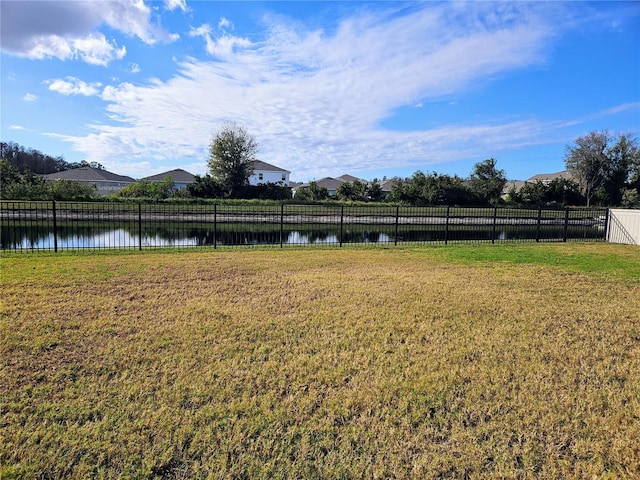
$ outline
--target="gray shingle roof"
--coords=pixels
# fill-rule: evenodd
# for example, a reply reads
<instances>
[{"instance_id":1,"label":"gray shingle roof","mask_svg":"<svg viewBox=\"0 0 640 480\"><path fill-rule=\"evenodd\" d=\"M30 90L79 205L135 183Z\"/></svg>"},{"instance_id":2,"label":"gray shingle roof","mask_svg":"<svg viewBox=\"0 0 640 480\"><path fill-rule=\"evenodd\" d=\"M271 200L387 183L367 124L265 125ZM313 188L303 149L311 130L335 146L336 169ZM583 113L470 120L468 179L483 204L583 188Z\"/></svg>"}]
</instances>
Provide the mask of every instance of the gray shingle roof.
<instances>
[{"instance_id":1,"label":"gray shingle roof","mask_svg":"<svg viewBox=\"0 0 640 480\"><path fill-rule=\"evenodd\" d=\"M565 170L560 172L545 174L538 174L531 177L526 182L535 182L539 180L543 182L547 181L551 181L558 178L568 179L572 179L573 175L569 172Z\"/></svg>"},{"instance_id":2,"label":"gray shingle roof","mask_svg":"<svg viewBox=\"0 0 640 480\"><path fill-rule=\"evenodd\" d=\"M43 177L50 180L60 179L77 181L92 182L102 182L107 181L124 183L122 182L136 182L133 178L116 174L105 170L97 169L90 167L82 167L78 168L72 169L45 175Z\"/></svg>"},{"instance_id":3,"label":"gray shingle roof","mask_svg":"<svg viewBox=\"0 0 640 480\"><path fill-rule=\"evenodd\" d=\"M164 180L170 176L174 182L189 183L195 182L195 176L192 174L182 169L176 169L169 171L147 177L143 179L152 182L159 182Z\"/></svg>"},{"instance_id":4,"label":"gray shingle roof","mask_svg":"<svg viewBox=\"0 0 640 480\"><path fill-rule=\"evenodd\" d=\"M361 183L368 183L367 181L357 177L348 174L344 174L339 177L337 177L337 179L342 180L346 182L352 183L355 181L357 181Z\"/></svg>"},{"instance_id":5,"label":"gray shingle roof","mask_svg":"<svg viewBox=\"0 0 640 480\"><path fill-rule=\"evenodd\" d=\"M331 191L332 190L337 190L338 187L345 182L344 180L332 178L330 177L326 177L315 181L316 185L319 187L324 187ZM300 185L300 187L308 187L311 182Z\"/></svg>"},{"instance_id":6,"label":"gray shingle roof","mask_svg":"<svg viewBox=\"0 0 640 480\"><path fill-rule=\"evenodd\" d=\"M253 162L253 166L255 171L271 171L284 172L291 173L291 172L287 170L267 163L259 160L254 160Z\"/></svg>"}]
</instances>

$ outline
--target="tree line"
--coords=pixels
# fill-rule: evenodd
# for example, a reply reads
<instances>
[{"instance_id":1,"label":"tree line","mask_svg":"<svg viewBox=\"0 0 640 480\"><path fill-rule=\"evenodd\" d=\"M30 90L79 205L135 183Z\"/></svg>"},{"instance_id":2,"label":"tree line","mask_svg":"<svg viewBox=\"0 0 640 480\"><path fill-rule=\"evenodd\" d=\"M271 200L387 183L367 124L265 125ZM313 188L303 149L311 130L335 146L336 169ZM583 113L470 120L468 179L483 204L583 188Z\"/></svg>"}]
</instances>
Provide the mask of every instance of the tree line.
<instances>
[{"instance_id":1,"label":"tree line","mask_svg":"<svg viewBox=\"0 0 640 480\"><path fill-rule=\"evenodd\" d=\"M440 205L504 205L534 207L557 207L587 205L638 207L640 203L640 150L637 139L631 135L611 135L607 130L583 135L566 147L564 162L572 178L558 178L551 181L526 183L518 189L515 185L505 194L507 179L504 170L498 168L496 159L492 158L476 163L468 177L418 171L408 178L394 178L390 193L383 192L380 181L365 182L355 181L341 184L332 198L328 191L313 181L304 187L296 189L294 201L303 203L333 200L353 202L388 202L417 206ZM113 195L120 198L171 199L259 199L284 201L292 199L292 190L286 186L271 184L251 186L249 182L258 150L258 144L245 128L234 124L225 124L210 141L208 164L209 172L182 190L176 190L170 177L162 182L139 181L125 187ZM83 162L71 163L13 143L1 143L0 148L0 198L42 200L49 199L72 200L86 200L96 198L95 189L78 182L64 181L47 182L38 175L87 166L102 168L99 164Z\"/></svg>"}]
</instances>

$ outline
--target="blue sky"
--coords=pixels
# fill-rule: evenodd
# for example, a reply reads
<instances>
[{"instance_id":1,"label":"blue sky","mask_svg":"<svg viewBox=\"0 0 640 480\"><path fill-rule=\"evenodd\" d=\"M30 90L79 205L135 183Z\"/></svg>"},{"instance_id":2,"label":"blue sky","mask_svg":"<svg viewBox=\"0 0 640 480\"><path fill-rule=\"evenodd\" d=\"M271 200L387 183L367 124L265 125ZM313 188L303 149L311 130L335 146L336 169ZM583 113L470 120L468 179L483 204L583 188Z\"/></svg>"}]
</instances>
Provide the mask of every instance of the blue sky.
<instances>
[{"instance_id":1,"label":"blue sky","mask_svg":"<svg viewBox=\"0 0 640 480\"><path fill-rule=\"evenodd\" d=\"M301 181L350 174L367 179L410 175L416 171L469 175L475 163L493 156L510 179L525 179L535 174L564 170L564 149L579 136L594 130L636 134L640 132L640 2L362 2L314 1L276 2L67 0L1 1L1 138L71 161L97 161L113 172L138 178L181 167L196 174L206 174L209 141L227 121L244 126L260 145L259 158L292 171L291 179Z\"/></svg>"}]
</instances>

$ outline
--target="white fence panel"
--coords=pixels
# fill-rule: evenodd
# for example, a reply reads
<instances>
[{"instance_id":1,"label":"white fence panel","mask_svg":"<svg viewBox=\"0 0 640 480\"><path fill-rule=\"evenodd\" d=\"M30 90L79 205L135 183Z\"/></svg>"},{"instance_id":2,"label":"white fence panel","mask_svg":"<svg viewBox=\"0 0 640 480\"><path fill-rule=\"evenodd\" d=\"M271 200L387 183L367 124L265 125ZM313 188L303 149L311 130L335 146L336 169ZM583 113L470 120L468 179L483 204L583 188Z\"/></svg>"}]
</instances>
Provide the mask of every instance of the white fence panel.
<instances>
[{"instance_id":1,"label":"white fence panel","mask_svg":"<svg viewBox=\"0 0 640 480\"><path fill-rule=\"evenodd\" d=\"M640 210L610 209L607 233L607 242L640 245Z\"/></svg>"}]
</instances>

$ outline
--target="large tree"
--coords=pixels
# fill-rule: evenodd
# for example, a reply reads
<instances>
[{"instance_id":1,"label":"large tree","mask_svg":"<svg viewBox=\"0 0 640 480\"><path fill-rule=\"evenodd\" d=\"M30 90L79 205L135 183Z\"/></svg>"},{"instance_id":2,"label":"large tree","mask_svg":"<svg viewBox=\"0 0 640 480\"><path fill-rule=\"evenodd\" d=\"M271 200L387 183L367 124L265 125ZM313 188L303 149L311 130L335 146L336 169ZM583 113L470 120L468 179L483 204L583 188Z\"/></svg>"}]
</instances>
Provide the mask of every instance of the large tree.
<instances>
[{"instance_id":1,"label":"large tree","mask_svg":"<svg viewBox=\"0 0 640 480\"><path fill-rule=\"evenodd\" d=\"M475 164L468 182L468 186L470 190L475 196L477 200L481 203L496 205L500 200L505 186L507 182L505 171L497 168L497 159L490 158Z\"/></svg>"},{"instance_id":2,"label":"large tree","mask_svg":"<svg viewBox=\"0 0 640 480\"><path fill-rule=\"evenodd\" d=\"M463 180L457 176L451 176L434 172L430 174L425 174L420 171L416 171L411 178L403 182L401 181L394 183L389 199L392 201L415 206L440 205L461 205L471 203L471 195Z\"/></svg>"},{"instance_id":3,"label":"large tree","mask_svg":"<svg viewBox=\"0 0 640 480\"><path fill-rule=\"evenodd\" d=\"M575 144L566 147L565 162L567 168L574 176L580 187L582 194L585 198L588 207L596 197L600 202L614 205L620 203L625 186L630 179L629 174L638 159L638 145L636 139L628 135L612 136L605 130L591 132L575 140Z\"/></svg>"},{"instance_id":4,"label":"large tree","mask_svg":"<svg viewBox=\"0 0 640 480\"><path fill-rule=\"evenodd\" d=\"M258 148L257 143L244 127L233 124L226 124L216 134L209 145L209 160L208 164L211 174L223 187L229 197L236 198L249 183L249 178L253 172L253 165Z\"/></svg>"}]
</instances>

